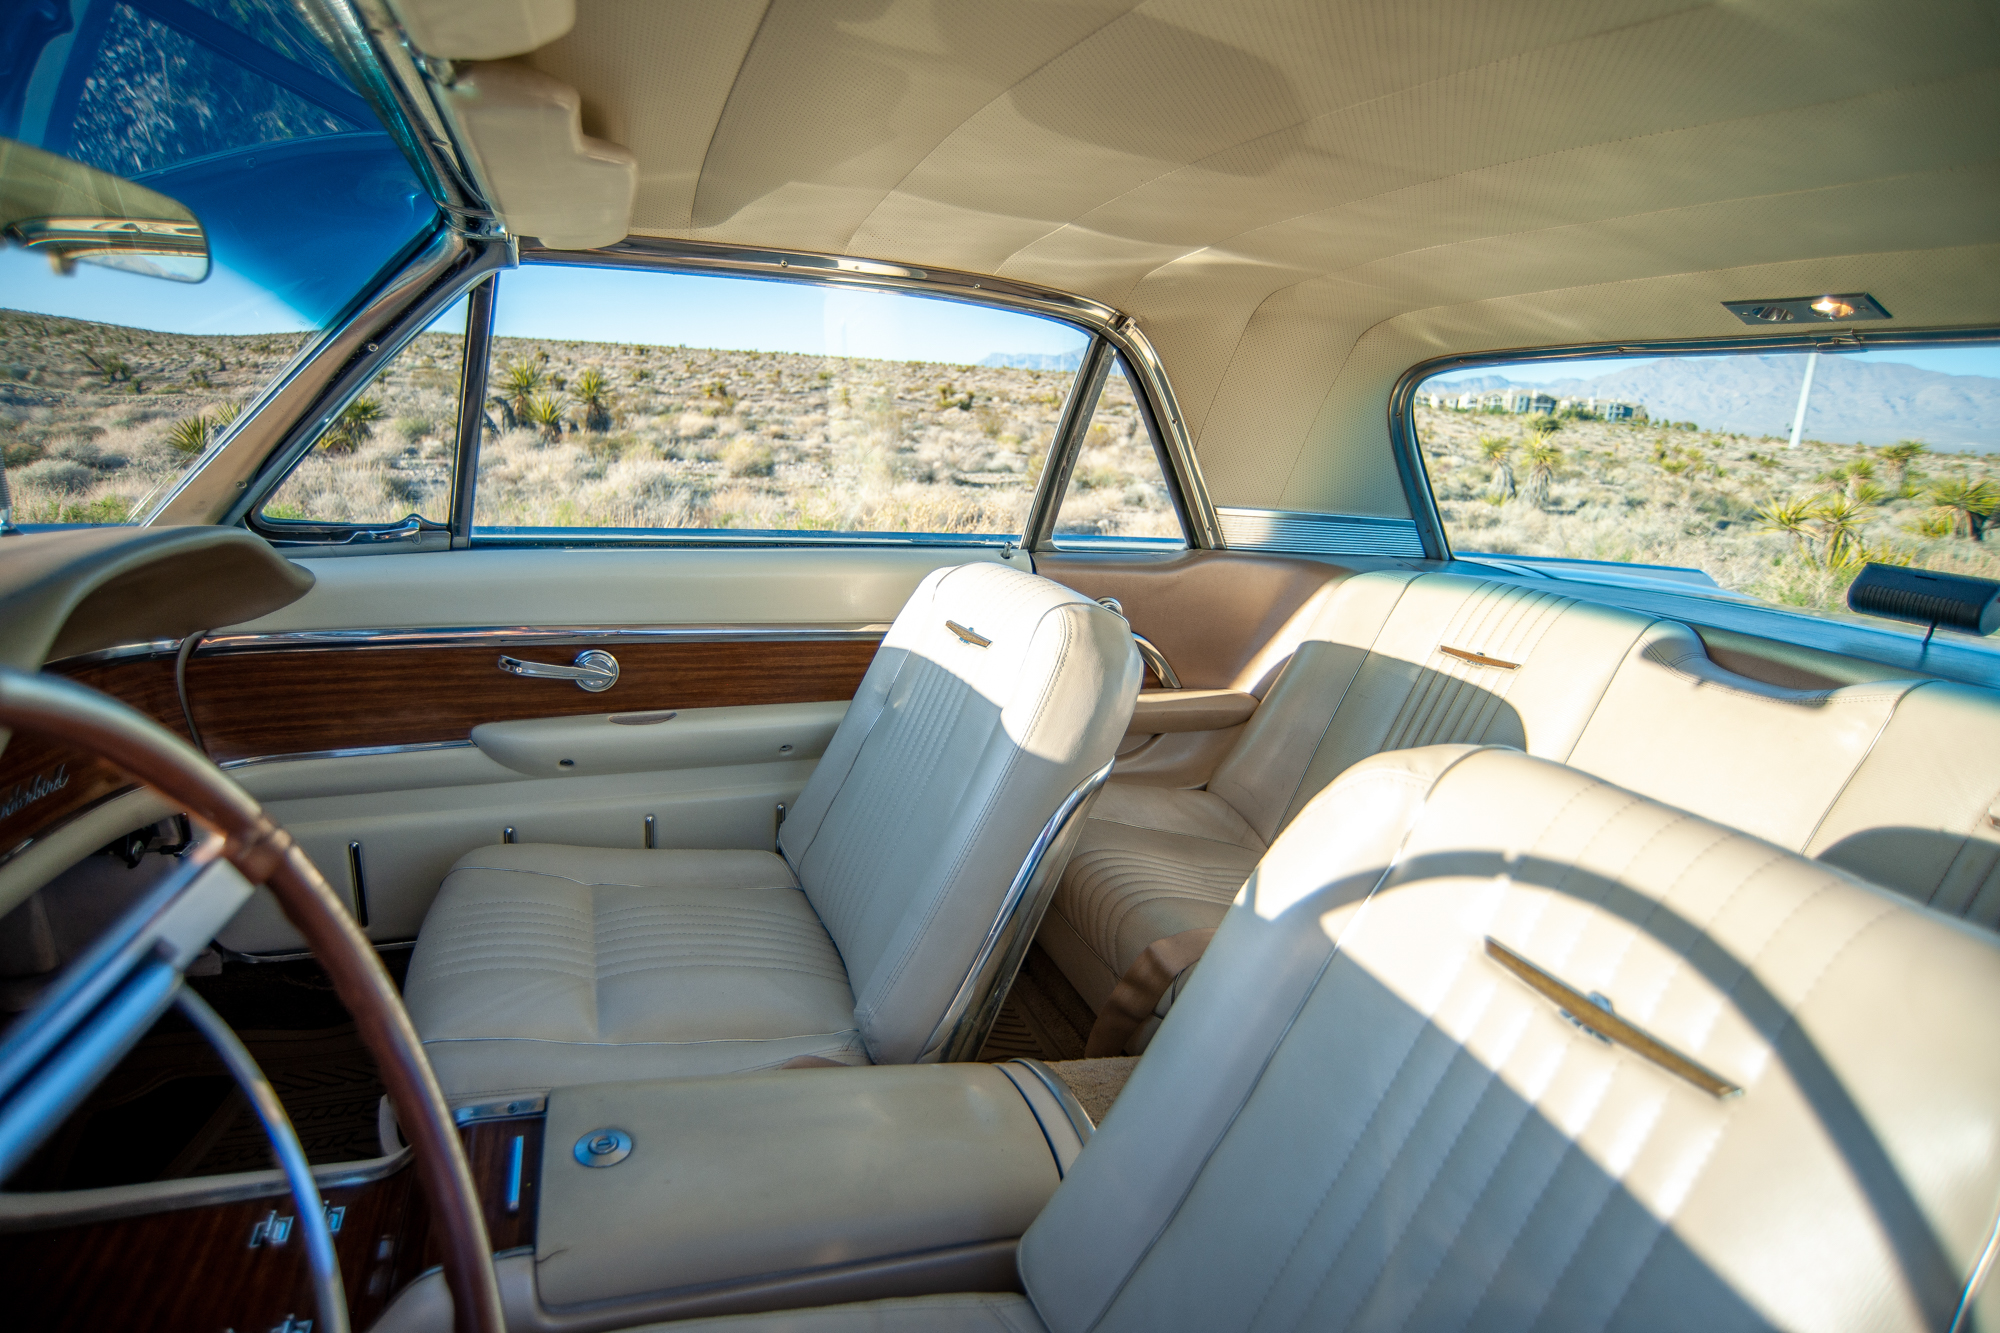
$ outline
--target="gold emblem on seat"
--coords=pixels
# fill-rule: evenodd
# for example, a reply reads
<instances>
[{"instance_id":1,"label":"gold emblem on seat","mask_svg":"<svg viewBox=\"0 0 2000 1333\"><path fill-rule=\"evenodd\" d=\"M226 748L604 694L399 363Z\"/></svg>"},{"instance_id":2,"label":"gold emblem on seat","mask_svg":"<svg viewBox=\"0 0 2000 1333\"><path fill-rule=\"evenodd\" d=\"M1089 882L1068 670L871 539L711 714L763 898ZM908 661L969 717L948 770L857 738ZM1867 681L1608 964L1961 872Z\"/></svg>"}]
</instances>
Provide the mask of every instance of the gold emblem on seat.
<instances>
[{"instance_id":1,"label":"gold emblem on seat","mask_svg":"<svg viewBox=\"0 0 2000 1333\"><path fill-rule=\"evenodd\" d=\"M1485 953L1561 1009L1563 1016L1576 1026L1605 1041L1621 1045L1722 1100L1739 1095L1743 1089L1674 1050L1611 1011L1609 1001L1577 991L1489 936L1485 938Z\"/></svg>"},{"instance_id":2,"label":"gold emblem on seat","mask_svg":"<svg viewBox=\"0 0 2000 1333\"><path fill-rule=\"evenodd\" d=\"M1516 670L1521 664L1462 649L1441 645L1437 651L1449 656L1477 665L1507 670Z\"/></svg>"},{"instance_id":3,"label":"gold emblem on seat","mask_svg":"<svg viewBox=\"0 0 2000 1333\"><path fill-rule=\"evenodd\" d=\"M944 625L962 641L972 645L984 648L990 645L992 641L988 638L980 635L973 630L954 621L947 620Z\"/></svg>"}]
</instances>

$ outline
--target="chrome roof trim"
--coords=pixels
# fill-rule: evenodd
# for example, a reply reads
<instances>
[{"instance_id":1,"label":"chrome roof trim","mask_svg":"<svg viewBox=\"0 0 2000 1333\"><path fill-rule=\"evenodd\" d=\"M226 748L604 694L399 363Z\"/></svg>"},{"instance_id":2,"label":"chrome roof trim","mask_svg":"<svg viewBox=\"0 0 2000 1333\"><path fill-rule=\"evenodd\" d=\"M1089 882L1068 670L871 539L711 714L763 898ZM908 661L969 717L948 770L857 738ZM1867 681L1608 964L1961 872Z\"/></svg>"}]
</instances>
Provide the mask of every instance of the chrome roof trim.
<instances>
[{"instance_id":1,"label":"chrome roof trim","mask_svg":"<svg viewBox=\"0 0 2000 1333\"><path fill-rule=\"evenodd\" d=\"M522 261L698 273L731 273L785 281L861 286L1015 309L1076 324L1113 344L1138 378L1169 455L1192 531L1187 534L1191 547L1221 549L1224 541L1189 432L1157 351L1132 317L1102 302L1031 283L969 272L805 251L748 247L650 236L632 236L611 246L585 251L560 251L525 245L519 250Z\"/></svg>"}]
</instances>

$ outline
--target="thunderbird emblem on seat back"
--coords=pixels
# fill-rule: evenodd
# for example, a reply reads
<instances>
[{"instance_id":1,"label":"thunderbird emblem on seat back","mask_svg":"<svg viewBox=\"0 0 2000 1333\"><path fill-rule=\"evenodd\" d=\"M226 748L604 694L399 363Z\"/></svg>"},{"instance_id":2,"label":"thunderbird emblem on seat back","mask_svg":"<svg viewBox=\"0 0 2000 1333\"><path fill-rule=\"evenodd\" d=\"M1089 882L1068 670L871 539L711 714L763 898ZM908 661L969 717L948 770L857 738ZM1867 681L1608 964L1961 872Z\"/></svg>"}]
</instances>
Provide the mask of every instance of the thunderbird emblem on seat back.
<instances>
[{"instance_id":1,"label":"thunderbird emblem on seat back","mask_svg":"<svg viewBox=\"0 0 2000 1333\"><path fill-rule=\"evenodd\" d=\"M980 635L973 630L954 621L947 620L944 625L962 641L972 645L984 648L990 645L992 641L988 638Z\"/></svg>"}]
</instances>

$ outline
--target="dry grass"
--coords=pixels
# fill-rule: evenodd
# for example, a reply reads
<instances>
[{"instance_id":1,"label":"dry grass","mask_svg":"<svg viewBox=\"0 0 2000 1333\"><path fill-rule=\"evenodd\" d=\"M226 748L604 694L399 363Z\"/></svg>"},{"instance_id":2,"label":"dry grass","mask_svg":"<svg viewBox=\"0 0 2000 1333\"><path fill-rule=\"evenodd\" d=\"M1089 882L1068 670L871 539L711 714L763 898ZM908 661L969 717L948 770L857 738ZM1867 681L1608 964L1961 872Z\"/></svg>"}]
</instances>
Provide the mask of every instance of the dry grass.
<instances>
[{"instance_id":1,"label":"dry grass","mask_svg":"<svg viewBox=\"0 0 2000 1333\"><path fill-rule=\"evenodd\" d=\"M1460 550L1701 568L1723 587L1779 604L1820 611L1841 611L1848 584L1870 558L2000 579L2000 547L1949 534L1951 516L1931 498L1939 484L2000 480L2000 456L1923 454L1902 474L1885 450L1807 440L1794 452L1781 440L1632 423L1568 420L1547 439L1562 452L1548 481L1547 502L1536 502L1527 452L1539 423L1515 416L1418 408L1416 426L1451 543ZM1789 501L1809 511L1794 534L1775 526L1768 515ZM1488 457L1482 439L1506 446L1500 461ZM1511 469L1517 493L1509 498L1503 471ZM1845 502L1846 518L1828 518Z\"/></svg>"},{"instance_id":2,"label":"dry grass","mask_svg":"<svg viewBox=\"0 0 2000 1333\"><path fill-rule=\"evenodd\" d=\"M201 336L166 334L0 309L0 438L18 523L120 522L143 509L149 498L179 475L194 455L175 446L176 426L199 418L208 420L255 394L294 355L306 335Z\"/></svg>"}]
</instances>

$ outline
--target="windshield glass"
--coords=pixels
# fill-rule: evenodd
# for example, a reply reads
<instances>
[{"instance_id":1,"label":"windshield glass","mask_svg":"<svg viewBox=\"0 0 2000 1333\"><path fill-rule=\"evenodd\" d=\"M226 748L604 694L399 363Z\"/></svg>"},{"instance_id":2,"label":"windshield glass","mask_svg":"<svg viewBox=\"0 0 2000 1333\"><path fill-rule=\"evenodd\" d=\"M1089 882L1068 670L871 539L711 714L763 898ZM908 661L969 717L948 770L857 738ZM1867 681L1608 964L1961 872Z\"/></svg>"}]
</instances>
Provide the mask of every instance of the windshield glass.
<instances>
[{"instance_id":1,"label":"windshield glass","mask_svg":"<svg viewBox=\"0 0 2000 1333\"><path fill-rule=\"evenodd\" d=\"M0 33L0 151L0 199L19 201L8 212L41 212L16 175L64 181L62 217L9 218L0 258L0 442L20 524L119 522L144 514L147 501L217 442L239 408L433 226L437 212L402 155L298 12L283 0L26 0ZM88 239L140 227L154 234L148 255L81 253ZM206 254L161 258L169 241Z\"/></svg>"},{"instance_id":2,"label":"windshield glass","mask_svg":"<svg viewBox=\"0 0 2000 1333\"><path fill-rule=\"evenodd\" d=\"M1987 540L1989 519L2000 510L2000 344L1905 344L1862 351L1745 353L1498 362L1432 376L1418 386L1412 416L1449 541L1458 556L1603 562L1567 572L1598 579L1670 579L1819 613L1845 614L1846 589L1869 561L2000 579L2000 541Z\"/></svg>"}]
</instances>

